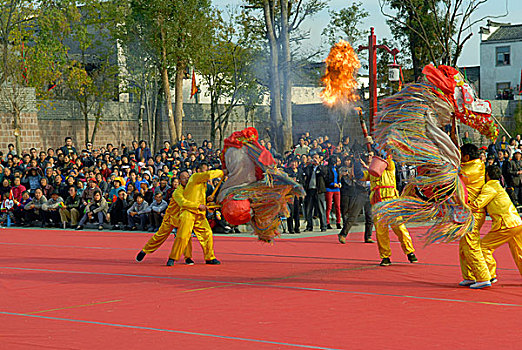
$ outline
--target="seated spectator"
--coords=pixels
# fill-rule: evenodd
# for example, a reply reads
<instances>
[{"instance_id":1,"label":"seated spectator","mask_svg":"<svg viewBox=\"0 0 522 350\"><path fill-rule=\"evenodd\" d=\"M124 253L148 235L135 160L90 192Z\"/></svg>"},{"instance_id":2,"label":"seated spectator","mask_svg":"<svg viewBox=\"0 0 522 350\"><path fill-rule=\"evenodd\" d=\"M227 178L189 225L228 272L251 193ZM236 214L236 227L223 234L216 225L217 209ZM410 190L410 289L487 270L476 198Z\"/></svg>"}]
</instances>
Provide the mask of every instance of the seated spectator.
<instances>
[{"instance_id":1,"label":"seated spectator","mask_svg":"<svg viewBox=\"0 0 522 350\"><path fill-rule=\"evenodd\" d=\"M65 201L63 207L59 211L62 224L64 229L69 225L71 227L75 227L77 226L80 215L82 204L80 196L78 195L76 187L70 186L68 191L69 195Z\"/></svg>"},{"instance_id":2,"label":"seated spectator","mask_svg":"<svg viewBox=\"0 0 522 350\"><path fill-rule=\"evenodd\" d=\"M60 196L58 191L53 191L51 194L51 198L42 206L44 223L43 223L42 227L47 225L49 226L60 227L60 209L64 203L63 198Z\"/></svg>"},{"instance_id":3,"label":"seated spectator","mask_svg":"<svg viewBox=\"0 0 522 350\"><path fill-rule=\"evenodd\" d=\"M26 204L24 208L25 214L25 220L28 226L33 226L35 221L40 221L42 228L44 225L43 212L42 207L47 201L46 197L43 194L42 190L40 188L36 188L34 195L34 198Z\"/></svg>"},{"instance_id":4,"label":"seated spectator","mask_svg":"<svg viewBox=\"0 0 522 350\"><path fill-rule=\"evenodd\" d=\"M123 186L118 191L118 195L111 205L109 209L109 213L108 217L111 225L113 225L112 230L118 230L123 227L127 226L127 211L130 206L132 202L127 201L128 197Z\"/></svg>"},{"instance_id":5,"label":"seated spectator","mask_svg":"<svg viewBox=\"0 0 522 350\"><path fill-rule=\"evenodd\" d=\"M36 168L31 168L27 170L24 180L28 187L29 192L34 194L36 189L41 187L40 186L40 181L42 177L38 172ZM4 178L6 178L5 175L5 171L4 174Z\"/></svg>"},{"instance_id":6,"label":"seated spectator","mask_svg":"<svg viewBox=\"0 0 522 350\"><path fill-rule=\"evenodd\" d=\"M143 197L148 204L150 205L154 199L154 196L152 190L151 191L147 182L141 182L140 185L141 188L139 192Z\"/></svg>"},{"instance_id":7,"label":"seated spectator","mask_svg":"<svg viewBox=\"0 0 522 350\"><path fill-rule=\"evenodd\" d=\"M104 220L108 212L108 206L107 201L103 197L99 189L94 192L92 200L88 204L85 209L85 213L75 230L83 230L85 224L87 220L91 221L97 218L98 226L98 230L103 230L103 226Z\"/></svg>"},{"instance_id":8,"label":"seated spectator","mask_svg":"<svg viewBox=\"0 0 522 350\"><path fill-rule=\"evenodd\" d=\"M77 195L81 197L82 196L86 186L85 187L85 182L79 179L77 180L76 181Z\"/></svg>"},{"instance_id":9,"label":"seated spectator","mask_svg":"<svg viewBox=\"0 0 522 350\"><path fill-rule=\"evenodd\" d=\"M161 225L166 210L168 205L164 199L163 201L163 196L162 192L158 192L154 197L155 199L149 207L149 217L150 225L149 232L154 232L158 230Z\"/></svg>"},{"instance_id":10,"label":"seated spectator","mask_svg":"<svg viewBox=\"0 0 522 350\"><path fill-rule=\"evenodd\" d=\"M11 189L12 197L12 199L18 202L21 202L22 198L22 193L26 191L26 190L25 186L21 185L21 178L19 177L15 177L13 185Z\"/></svg>"},{"instance_id":11,"label":"seated spectator","mask_svg":"<svg viewBox=\"0 0 522 350\"><path fill-rule=\"evenodd\" d=\"M24 207L25 207L27 203L31 201L31 198L28 191L24 191L22 194L22 197L20 201L15 200L14 198L14 205L15 203L14 212L15 220L16 224L20 226L24 226L26 224L25 219L25 214Z\"/></svg>"},{"instance_id":12,"label":"seated spectator","mask_svg":"<svg viewBox=\"0 0 522 350\"><path fill-rule=\"evenodd\" d=\"M10 197L9 193L3 193L2 198L2 200L0 204L0 227L7 226L10 224L14 224L15 220L14 213L14 202L13 200L8 197Z\"/></svg>"},{"instance_id":13,"label":"seated spectator","mask_svg":"<svg viewBox=\"0 0 522 350\"><path fill-rule=\"evenodd\" d=\"M155 187L154 191L154 195L156 195L161 192L163 196L163 198L166 198L167 197L167 193L170 188L170 187L168 184L168 177L164 176L160 178L160 181L159 186Z\"/></svg>"},{"instance_id":14,"label":"seated spectator","mask_svg":"<svg viewBox=\"0 0 522 350\"><path fill-rule=\"evenodd\" d=\"M104 179L104 178L101 173L99 173L95 175L95 178L98 186L103 194L107 194L109 191L109 185Z\"/></svg>"},{"instance_id":15,"label":"seated spectator","mask_svg":"<svg viewBox=\"0 0 522 350\"><path fill-rule=\"evenodd\" d=\"M128 217L128 225L130 230L136 230L139 226L140 230L144 230L146 226L147 221L148 207L149 207L148 203L144 200L144 196L140 193L136 195L135 202L127 211Z\"/></svg>"},{"instance_id":16,"label":"seated spectator","mask_svg":"<svg viewBox=\"0 0 522 350\"><path fill-rule=\"evenodd\" d=\"M118 194L121 191L119 190L124 190L125 192L125 187L124 187L119 179L114 179L112 183L112 187L109 192L108 195L108 201L112 203L113 202L116 200L117 200Z\"/></svg>"},{"instance_id":17,"label":"seated spectator","mask_svg":"<svg viewBox=\"0 0 522 350\"><path fill-rule=\"evenodd\" d=\"M95 192L101 192L100 188L97 186L96 181L93 177L88 181L88 185L83 192L81 196L82 198L82 204L86 206L89 202L93 200Z\"/></svg>"},{"instance_id":18,"label":"seated spectator","mask_svg":"<svg viewBox=\"0 0 522 350\"><path fill-rule=\"evenodd\" d=\"M4 178L0 187L0 196L3 196L4 193L8 193L9 194L11 190L10 182L8 179Z\"/></svg>"},{"instance_id":19,"label":"seated spectator","mask_svg":"<svg viewBox=\"0 0 522 350\"><path fill-rule=\"evenodd\" d=\"M46 196L46 198L50 198L52 193L54 192L54 188L49 183L48 185L48 181L46 177L42 177L40 180L40 187L42 190L44 196Z\"/></svg>"}]
</instances>

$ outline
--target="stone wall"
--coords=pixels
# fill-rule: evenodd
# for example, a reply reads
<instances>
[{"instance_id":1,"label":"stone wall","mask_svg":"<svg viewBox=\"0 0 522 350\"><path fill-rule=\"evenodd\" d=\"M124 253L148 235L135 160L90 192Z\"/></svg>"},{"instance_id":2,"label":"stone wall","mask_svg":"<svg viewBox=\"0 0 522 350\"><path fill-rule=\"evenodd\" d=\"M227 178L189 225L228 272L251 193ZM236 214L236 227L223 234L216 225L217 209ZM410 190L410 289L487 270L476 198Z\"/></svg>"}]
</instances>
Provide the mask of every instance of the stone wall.
<instances>
[{"instance_id":1,"label":"stone wall","mask_svg":"<svg viewBox=\"0 0 522 350\"><path fill-rule=\"evenodd\" d=\"M34 90L28 89L27 98L29 102L22 112L22 147L26 152L30 147L43 148L62 146L65 136L71 136L78 147L82 149L85 142L84 121L78 105L71 101L44 101L35 106ZM136 103L107 102L105 106L102 120L95 139L95 148L110 142L117 145L123 143L128 144L138 138L138 117L139 107ZM329 135L333 142L337 142L339 138L338 120L340 113L316 103L314 104L297 104L293 106L293 124L294 138L308 131L312 136ZM183 133L191 132L198 143L210 137L210 106L205 104L185 104L184 111ZM269 106L259 106L246 121L244 106L238 106L233 110L225 137L234 131L240 130L247 126L256 126L260 132L261 137L268 138L270 133ZM6 151L8 143L14 143L14 138L11 115L7 101L0 99L0 151ZM494 114L511 133L514 127L513 113L519 101L491 101ZM349 114L343 123L344 133L354 139L362 140L359 123L355 116ZM156 135L161 142L168 139L168 125L163 108L161 126ZM466 126L460 128L461 135L468 130L478 145L486 145L490 142ZM143 121L142 139L148 139L147 121ZM91 132L95 122L92 117L89 123Z\"/></svg>"}]
</instances>

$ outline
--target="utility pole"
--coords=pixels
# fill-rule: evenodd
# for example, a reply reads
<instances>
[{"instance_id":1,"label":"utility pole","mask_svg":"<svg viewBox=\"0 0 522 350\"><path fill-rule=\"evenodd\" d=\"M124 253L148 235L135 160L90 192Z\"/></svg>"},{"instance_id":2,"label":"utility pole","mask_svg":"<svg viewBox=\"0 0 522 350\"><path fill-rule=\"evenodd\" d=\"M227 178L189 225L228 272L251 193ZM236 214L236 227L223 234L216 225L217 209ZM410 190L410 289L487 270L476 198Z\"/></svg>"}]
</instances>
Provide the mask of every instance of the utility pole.
<instances>
[{"instance_id":1,"label":"utility pole","mask_svg":"<svg viewBox=\"0 0 522 350\"><path fill-rule=\"evenodd\" d=\"M370 27L370 34L368 38L368 46L359 46L358 51L368 50L369 54L369 113L370 135L373 135L374 129L374 117L377 112L378 108L377 97L377 49L383 49L385 50L394 56L394 63L395 61L395 57L400 51L397 49L391 49L384 45L376 45L376 37L374 33L374 27Z\"/></svg>"}]
</instances>

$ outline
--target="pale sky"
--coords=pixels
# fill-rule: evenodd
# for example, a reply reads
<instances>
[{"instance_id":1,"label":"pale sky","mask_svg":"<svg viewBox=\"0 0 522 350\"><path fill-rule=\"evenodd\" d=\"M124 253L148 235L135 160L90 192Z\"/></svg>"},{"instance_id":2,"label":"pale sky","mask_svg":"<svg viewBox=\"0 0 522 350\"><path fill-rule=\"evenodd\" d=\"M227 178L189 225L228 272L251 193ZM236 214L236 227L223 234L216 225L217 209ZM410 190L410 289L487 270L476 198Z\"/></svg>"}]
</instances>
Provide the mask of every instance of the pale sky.
<instances>
[{"instance_id":1,"label":"pale sky","mask_svg":"<svg viewBox=\"0 0 522 350\"><path fill-rule=\"evenodd\" d=\"M506 1L507 1L509 14L506 17L492 20L500 22L509 22L513 24L522 23L522 0L488 0L486 4L482 5L476 13L474 20L489 15L500 15L506 13ZM366 10L370 15L366 18L365 23L366 27L374 26L377 37L377 42L379 45L379 38L386 37L392 38L389 28L386 23L386 19L381 13L378 0L361 0ZM305 49L310 48L317 48L324 40L321 36L322 29L329 23L329 15L327 10L324 10L311 19L303 23L303 28L310 30L311 38L305 45ZM470 66L479 65L479 55L480 35L478 34L479 26L486 26L486 19L475 25L472 30L473 36L467 43L459 60L459 66ZM338 10L352 3L352 0L329 0L329 5L332 10ZM223 7L227 5L240 5L245 3L245 1L239 0L212 0L214 4L219 7ZM464 0L467 4L470 0Z\"/></svg>"}]
</instances>

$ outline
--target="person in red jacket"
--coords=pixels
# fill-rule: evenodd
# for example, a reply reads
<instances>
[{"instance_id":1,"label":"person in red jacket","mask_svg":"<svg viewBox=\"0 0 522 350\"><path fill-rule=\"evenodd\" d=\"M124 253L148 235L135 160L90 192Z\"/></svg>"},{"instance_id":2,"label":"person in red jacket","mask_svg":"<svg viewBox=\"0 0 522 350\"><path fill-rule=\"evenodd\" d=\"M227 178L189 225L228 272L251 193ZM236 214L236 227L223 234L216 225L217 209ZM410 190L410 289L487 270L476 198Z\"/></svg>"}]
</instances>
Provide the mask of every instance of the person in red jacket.
<instances>
[{"instance_id":1,"label":"person in red jacket","mask_svg":"<svg viewBox=\"0 0 522 350\"><path fill-rule=\"evenodd\" d=\"M13 184L13 186L11 189L12 195L12 199L17 202L21 202L22 200L22 195L26 190L25 186L21 184L21 180L20 177L15 177Z\"/></svg>"}]
</instances>

